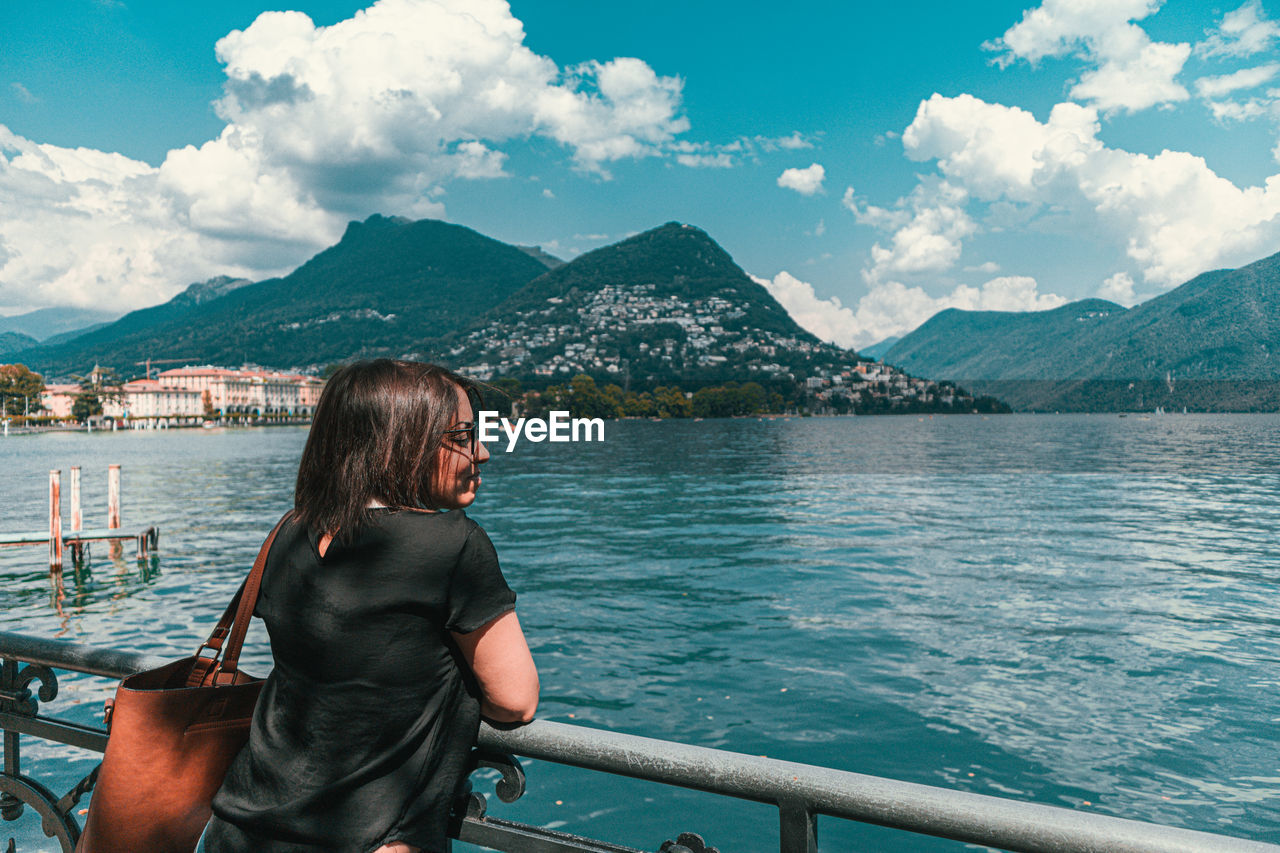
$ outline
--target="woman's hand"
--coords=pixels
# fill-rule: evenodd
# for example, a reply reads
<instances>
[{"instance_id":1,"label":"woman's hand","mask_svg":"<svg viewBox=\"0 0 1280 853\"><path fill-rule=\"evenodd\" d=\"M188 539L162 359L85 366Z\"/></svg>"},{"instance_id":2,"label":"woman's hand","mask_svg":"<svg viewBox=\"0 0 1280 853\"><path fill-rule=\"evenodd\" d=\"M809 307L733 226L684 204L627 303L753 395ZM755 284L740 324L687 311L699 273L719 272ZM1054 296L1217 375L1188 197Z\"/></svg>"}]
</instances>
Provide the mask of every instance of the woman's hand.
<instances>
[{"instance_id":1,"label":"woman's hand","mask_svg":"<svg viewBox=\"0 0 1280 853\"><path fill-rule=\"evenodd\" d=\"M533 719L539 696L539 682L536 669L515 612L509 611L480 628L467 634L451 634L477 679L482 693L480 709L484 717L497 722L528 722Z\"/></svg>"}]
</instances>

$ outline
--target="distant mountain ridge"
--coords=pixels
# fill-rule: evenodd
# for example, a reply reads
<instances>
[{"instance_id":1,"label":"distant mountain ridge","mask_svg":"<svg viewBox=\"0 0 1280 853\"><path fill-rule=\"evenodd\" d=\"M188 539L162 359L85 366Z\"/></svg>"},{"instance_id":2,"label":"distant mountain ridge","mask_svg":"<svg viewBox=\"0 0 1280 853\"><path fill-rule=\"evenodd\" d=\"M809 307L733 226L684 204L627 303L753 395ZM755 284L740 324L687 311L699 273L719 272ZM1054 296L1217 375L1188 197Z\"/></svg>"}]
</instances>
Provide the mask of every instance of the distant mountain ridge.
<instances>
[{"instance_id":1,"label":"distant mountain ridge","mask_svg":"<svg viewBox=\"0 0 1280 853\"><path fill-rule=\"evenodd\" d=\"M29 335L13 331L4 331L0 333L0 356L13 352L19 351L39 343L35 338Z\"/></svg>"},{"instance_id":2,"label":"distant mountain ridge","mask_svg":"<svg viewBox=\"0 0 1280 853\"><path fill-rule=\"evenodd\" d=\"M885 355L885 361L917 375L956 381L978 393L994 393L1016 408L1043 410L1127 410L1143 408L1241 410L1280 408L1280 256L1274 255L1238 269L1207 272L1164 294L1127 310L1105 300L1082 300L1048 311L1014 313L943 310L894 345Z\"/></svg>"},{"instance_id":3,"label":"distant mountain ridge","mask_svg":"<svg viewBox=\"0 0 1280 853\"><path fill-rule=\"evenodd\" d=\"M139 364L175 361L319 370L330 363L361 357L386 356L437 360L483 379L514 379L535 390L566 382L581 372L624 391L660 388L682 396L680 389L755 385L748 396L830 412L901 412L998 411L1000 404L861 360L855 352L824 343L799 326L761 284L749 277L707 233L691 225L671 222L564 263L542 251L505 244L464 227L433 220L414 221L376 215L349 225L341 240L281 278L252 283L223 277L193 284L167 303L136 311L107 326L56 345L33 346L9 356L55 379L87 371L94 363L136 376Z\"/></svg>"},{"instance_id":4,"label":"distant mountain ridge","mask_svg":"<svg viewBox=\"0 0 1280 853\"><path fill-rule=\"evenodd\" d=\"M247 362L276 367L315 365L356 356L404 352L421 340L439 337L468 322L547 269L544 261L464 227L433 220L412 221L376 215L350 224L339 243L321 252L285 277L253 283L218 278L192 286L167 303L131 313L114 324L56 347L36 347L10 356L37 369L57 375L78 372L95 363L122 368L149 358L181 358L196 363L238 364Z\"/></svg>"},{"instance_id":5,"label":"distant mountain ridge","mask_svg":"<svg viewBox=\"0 0 1280 853\"><path fill-rule=\"evenodd\" d=\"M52 338L73 335L90 327L113 321L119 314L95 309L65 307L38 309L27 313L0 318L0 332L17 332L31 337L38 341L45 341Z\"/></svg>"}]
</instances>

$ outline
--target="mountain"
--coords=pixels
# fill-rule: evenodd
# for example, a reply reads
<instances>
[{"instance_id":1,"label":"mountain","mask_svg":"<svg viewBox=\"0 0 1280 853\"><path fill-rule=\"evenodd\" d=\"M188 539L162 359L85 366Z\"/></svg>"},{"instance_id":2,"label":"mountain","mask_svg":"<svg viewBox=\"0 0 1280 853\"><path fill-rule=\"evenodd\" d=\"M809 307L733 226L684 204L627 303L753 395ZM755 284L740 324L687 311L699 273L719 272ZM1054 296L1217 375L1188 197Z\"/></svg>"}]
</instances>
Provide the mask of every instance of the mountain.
<instances>
[{"instance_id":1,"label":"mountain","mask_svg":"<svg viewBox=\"0 0 1280 853\"><path fill-rule=\"evenodd\" d=\"M45 346L51 346L60 345L81 336L98 330L112 324L109 322L100 322L81 328L56 334L37 342Z\"/></svg>"},{"instance_id":2,"label":"mountain","mask_svg":"<svg viewBox=\"0 0 1280 853\"><path fill-rule=\"evenodd\" d=\"M339 243L321 252L286 277L246 285L220 278L191 287L168 303L128 315L119 322L59 346L22 351L22 362L48 373L74 373L95 362L131 374L135 363L150 358L186 359L193 363L239 364L249 361L273 368L320 364L362 355L398 355L469 322L548 269L546 265L518 249L463 227L433 220L412 221L375 215L364 221L351 223Z\"/></svg>"},{"instance_id":3,"label":"mountain","mask_svg":"<svg viewBox=\"0 0 1280 853\"><path fill-rule=\"evenodd\" d=\"M167 302L128 313L113 323L101 324L69 336L58 336L43 342L45 348L54 347L71 357L81 357L82 361L94 361L114 366L110 360L111 349L118 341L127 346L130 339L145 338L157 329L185 317L199 306L212 301L240 287L250 284L249 280L220 276L203 282L193 283ZM80 353L94 353L82 357Z\"/></svg>"},{"instance_id":4,"label":"mountain","mask_svg":"<svg viewBox=\"0 0 1280 853\"><path fill-rule=\"evenodd\" d=\"M583 372L638 378L646 382L701 382L753 376L766 377L814 366L856 363L857 354L821 342L798 325L762 286L751 279L715 241L697 227L673 222L583 255L533 280L474 324L441 341L440 349L451 362L479 366L485 375L562 376Z\"/></svg>"},{"instance_id":5,"label":"mountain","mask_svg":"<svg viewBox=\"0 0 1280 853\"><path fill-rule=\"evenodd\" d=\"M540 262L548 269L555 269L565 264L565 261L544 251L540 246L515 246L521 251L532 257Z\"/></svg>"},{"instance_id":6,"label":"mountain","mask_svg":"<svg viewBox=\"0 0 1280 853\"><path fill-rule=\"evenodd\" d=\"M39 343L35 338L29 335L13 331L4 331L0 333L0 357L4 357L9 353L20 351L26 348Z\"/></svg>"},{"instance_id":7,"label":"mountain","mask_svg":"<svg viewBox=\"0 0 1280 853\"><path fill-rule=\"evenodd\" d=\"M872 345L865 347L859 349L860 354L869 359L878 360L882 358L901 338L898 336L891 336Z\"/></svg>"},{"instance_id":8,"label":"mountain","mask_svg":"<svg viewBox=\"0 0 1280 853\"><path fill-rule=\"evenodd\" d=\"M1167 293L1127 310L1104 300L1085 300L1042 312L974 312L951 309L939 313L893 346L884 359L914 374L956 381L976 392L998 395L1016 408L1042 410L1127 410L1159 407L1205 410L1272 410L1280 406L1280 260L1278 254L1238 269L1207 272Z\"/></svg>"},{"instance_id":9,"label":"mountain","mask_svg":"<svg viewBox=\"0 0 1280 853\"><path fill-rule=\"evenodd\" d=\"M114 320L119 314L92 309L74 308L44 308L23 314L0 318L0 332L18 332L40 341L53 337L84 330L88 327Z\"/></svg>"},{"instance_id":10,"label":"mountain","mask_svg":"<svg viewBox=\"0 0 1280 853\"><path fill-rule=\"evenodd\" d=\"M975 399L952 386L915 379L889 367L867 364L854 352L822 342L796 324L777 301L700 228L673 222L562 263L542 253L504 244L458 225L375 216L350 224L341 241L282 278L253 283L224 278L194 284L169 302L131 313L115 323L56 346L30 347L14 357L50 377L83 372L95 363L131 376L142 361L236 364L250 362L269 367L315 367L352 358L384 355L439 360L484 379L516 379L537 390L583 373L630 389L677 385L693 389L755 381L753 392L820 412L995 411L999 404Z\"/></svg>"}]
</instances>

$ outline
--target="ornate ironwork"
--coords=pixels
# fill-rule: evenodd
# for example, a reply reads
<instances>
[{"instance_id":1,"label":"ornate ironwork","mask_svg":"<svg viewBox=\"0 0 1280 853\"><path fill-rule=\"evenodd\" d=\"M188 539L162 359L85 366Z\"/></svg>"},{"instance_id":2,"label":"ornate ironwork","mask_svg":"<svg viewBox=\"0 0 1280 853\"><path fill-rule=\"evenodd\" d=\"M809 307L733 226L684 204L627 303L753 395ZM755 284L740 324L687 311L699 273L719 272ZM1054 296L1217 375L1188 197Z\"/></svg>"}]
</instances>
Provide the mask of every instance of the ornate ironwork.
<instances>
[{"instance_id":1,"label":"ornate ironwork","mask_svg":"<svg viewBox=\"0 0 1280 853\"><path fill-rule=\"evenodd\" d=\"M0 681L0 710L34 717L38 712L38 701L50 702L57 697L58 685L55 674L47 665L31 664L18 668L17 661L5 660ZM38 680L41 684L34 697L29 688L30 683Z\"/></svg>"},{"instance_id":2,"label":"ornate ironwork","mask_svg":"<svg viewBox=\"0 0 1280 853\"><path fill-rule=\"evenodd\" d=\"M24 804L32 807L41 818L41 828L46 836L57 840L65 853L72 853L80 835L80 828L74 817L60 807L60 801L45 787L36 781L26 777L0 773L0 791Z\"/></svg>"},{"instance_id":3,"label":"ornate ironwork","mask_svg":"<svg viewBox=\"0 0 1280 853\"><path fill-rule=\"evenodd\" d=\"M700 835L686 832L679 835L675 841L665 841L659 849L658 853L719 853L718 849L708 845Z\"/></svg>"},{"instance_id":4,"label":"ornate ironwork","mask_svg":"<svg viewBox=\"0 0 1280 853\"><path fill-rule=\"evenodd\" d=\"M511 754L481 749L477 749L472 752L470 773L480 769L492 769L501 772L501 779L496 783L495 792L500 800L505 803L513 803L522 797L526 790L526 778L522 767L517 759Z\"/></svg>"}]
</instances>

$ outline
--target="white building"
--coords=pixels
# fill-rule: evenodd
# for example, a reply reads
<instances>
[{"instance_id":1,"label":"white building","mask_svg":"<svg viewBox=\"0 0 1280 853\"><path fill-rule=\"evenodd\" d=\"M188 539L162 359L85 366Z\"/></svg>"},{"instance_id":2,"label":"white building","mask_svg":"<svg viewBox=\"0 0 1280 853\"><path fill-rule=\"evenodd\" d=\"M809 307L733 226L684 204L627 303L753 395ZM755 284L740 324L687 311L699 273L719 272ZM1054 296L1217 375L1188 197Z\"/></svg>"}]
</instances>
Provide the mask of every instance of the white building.
<instances>
[{"instance_id":1,"label":"white building","mask_svg":"<svg viewBox=\"0 0 1280 853\"><path fill-rule=\"evenodd\" d=\"M167 386L156 380L145 379L127 382L120 388L123 396L103 401L103 416L134 421L156 421L174 425L196 422L203 419L204 413L202 394L198 391Z\"/></svg>"}]
</instances>

